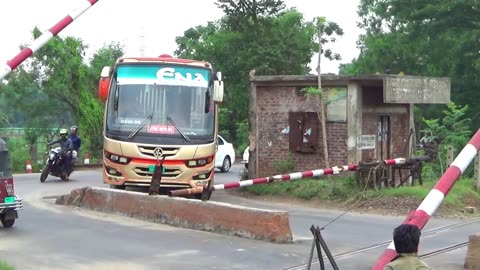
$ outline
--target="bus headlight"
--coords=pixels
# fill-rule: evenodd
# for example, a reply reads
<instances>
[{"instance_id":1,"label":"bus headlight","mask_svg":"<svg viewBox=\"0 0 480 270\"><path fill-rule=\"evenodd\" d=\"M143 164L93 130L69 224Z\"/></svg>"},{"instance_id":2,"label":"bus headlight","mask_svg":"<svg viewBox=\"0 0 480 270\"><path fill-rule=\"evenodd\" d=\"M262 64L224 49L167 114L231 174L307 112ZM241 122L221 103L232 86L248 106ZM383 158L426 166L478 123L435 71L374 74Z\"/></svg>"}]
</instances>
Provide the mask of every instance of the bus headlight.
<instances>
[{"instance_id":1,"label":"bus headlight","mask_svg":"<svg viewBox=\"0 0 480 270\"><path fill-rule=\"evenodd\" d=\"M205 158L193 160L189 160L185 162L186 166L189 167L200 167L208 164L212 162L213 158L211 157L207 157L209 158Z\"/></svg>"},{"instance_id":2,"label":"bus headlight","mask_svg":"<svg viewBox=\"0 0 480 270\"><path fill-rule=\"evenodd\" d=\"M108 152L104 151L105 157L111 161L115 163L124 164L128 164L130 161L130 159L126 157L121 156L116 154L112 154Z\"/></svg>"}]
</instances>

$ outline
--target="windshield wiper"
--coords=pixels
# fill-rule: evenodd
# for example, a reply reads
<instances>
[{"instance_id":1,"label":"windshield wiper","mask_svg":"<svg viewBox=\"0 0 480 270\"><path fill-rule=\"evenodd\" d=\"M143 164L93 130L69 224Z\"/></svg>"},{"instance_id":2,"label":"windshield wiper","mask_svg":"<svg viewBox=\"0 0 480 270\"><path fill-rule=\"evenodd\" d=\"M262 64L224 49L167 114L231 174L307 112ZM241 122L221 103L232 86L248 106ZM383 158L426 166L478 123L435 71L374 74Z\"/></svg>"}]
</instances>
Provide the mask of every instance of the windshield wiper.
<instances>
[{"instance_id":1,"label":"windshield wiper","mask_svg":"<svg viewBox=\"0 0 480 270\"><path fill-rule=\"evenodd\" d=\"M190 138L178 127L171 117L167 116L167 120L171 122L172 124L176 129L182 136L187 142L190 142Z\"/></svg>"},{"instance_id":2,"label":"windshield wiper","mask_svg":"<svg viewBox=\"0 0 480 270\"><path fill-rule=\"evenodd\" d=\"M147 117L133 132L128 135L128 139L132 139L148 122L152 120L153 116L155 111L151 111L153 112L149 115Z\"/></svg>"}]
</instances>

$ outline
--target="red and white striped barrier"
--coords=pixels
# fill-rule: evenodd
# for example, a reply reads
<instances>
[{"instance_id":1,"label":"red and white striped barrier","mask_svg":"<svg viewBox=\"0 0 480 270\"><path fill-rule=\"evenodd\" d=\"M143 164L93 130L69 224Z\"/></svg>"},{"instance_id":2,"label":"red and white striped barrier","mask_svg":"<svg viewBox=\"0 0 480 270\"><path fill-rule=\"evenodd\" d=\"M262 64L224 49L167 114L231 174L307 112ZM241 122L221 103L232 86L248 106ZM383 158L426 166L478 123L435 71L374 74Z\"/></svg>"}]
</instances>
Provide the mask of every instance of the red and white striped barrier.
<instances>
[{"instance_id":1,"label":"red and white striped barrier","mask_svg":"<svg viewBox=\"0 0 480 270\"><path fill-rule=\"evenodd\" d=\"M26 163L26 173L32 173L32 167L31 160L27 160Z\"/></svg>"},{"instance_id":2,"label":"red and white striped barrier","mask_svg":"<svg viewBox=\"0 0 480 270\"><path fill-rule=\"evenodd\" d=\"M217 184L212 186L211 188L213 191L218 190L230 189L242 187L259 184L265 184L270 183L276 181L287 181L320 176L324 175L328 175L337 174L341 172L350 171L356 171L358 164L349 164L351 165L340 166L336 166L331 168L314 170L287 174L253 179L233 182L224 184ZM181 196L194 193L199 193L203 192L203 187L197 187L188 189L174 190L169 193L173 196ZM406 158L394 158L396 159L383 160L384 163L388 165L406 164ZM378 164L382 161L377 161Z\"/></svg>"},{"instance_id":3,"label":"red and white striped barrier","mask_svg":"<svg viewBox=\"0 0 480 270\"><path fill-rule=\"evenodd\" d=\"M213 190L220 190L227 189L236 188L258 184L262 184L280 180L283 181L295 180L299 179L315 177L325 175L337 174L341 172L350 171L356 171L358 164L352 164L344 166L335 166L331 168L314 170L310 171L290 173L290 174L272 176L270 177L259 178L248 180L234 182L223 184L218 184L213 186ZM383 160L387 165L391 165L404 164L407 160L404 158L395 158L397 159Z\"/></svg>"},{"instance_id":4,"label":"red and white striped barrier","mask_svg":"<svg viewBox=\"0 0 480 270\"><path fill-rule=\"evenodd\" d=\"M55 36L67 26L92 6L100 0L85 0L81 6L73 10L65 17L47 31L46 31L39 37L33 41L31 45L25 48L18 54L4 65L0 67L0 81L13 70L17 67L26 59L47 43L49 40Z\"/></svg>"},{"instance_id":5,"label":"red and white striped barrier","mask_svg":"<svg viewBox=\"0 0 480 270\"><path fill-rule=\"evenodd\" d=\"M419 206L416 211L411 213L402 224L412 224L421 229L425 226L429 219L435 212L441 204L455 183L463 173L477 154L480 148L480 128L458 155L453 162ZM372 268L372 270L381 270L397 255L393 241L379 258L376 263Z\"/></svg>"},{"instance_id":6,"label":"red and white striped barrier","mask_svg":"<svg viewBox=\"0 0 480 270\"><path fill-rule=\"evenodd\" d=\"M220 190L236 188L253 185L269 183L275 181L284 181L295 180L305 178L315 177L325 175L337 174L341 172L348 171L355 171L357 167L357 163L345 166L338 167L336 166L331 168L325 169L311 170L313 171L298 172L287 174L281 175L277 175L269 177L258 178L249 180L240 181L223 184L217 184L213 186L213 190Z\"/></svg>"}]
</instances>

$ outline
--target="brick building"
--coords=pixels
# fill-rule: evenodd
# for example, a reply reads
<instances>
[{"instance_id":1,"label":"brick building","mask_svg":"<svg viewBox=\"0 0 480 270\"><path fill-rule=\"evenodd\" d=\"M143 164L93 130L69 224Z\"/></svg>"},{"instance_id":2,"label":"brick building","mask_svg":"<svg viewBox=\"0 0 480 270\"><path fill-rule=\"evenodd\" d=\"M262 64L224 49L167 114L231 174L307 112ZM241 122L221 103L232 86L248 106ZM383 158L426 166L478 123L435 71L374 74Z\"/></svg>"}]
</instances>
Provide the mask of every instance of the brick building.
<instances>
[{"instance_id":1,"label":"brick building","mask_svg":"<svg viewBox=\"0 0 480 270\"><path fill-rule=\"evenodd\" d=\"M450 80L446 78L433 78L410 76L384 75L362 75L356 76L322 75L322 88L327 96L325 107L327 123L326 128L329 160L330 166L344 165L357 162L408 156L415 136L409 134L413 129L413 103L448 103L450 99ZM259 76L251 75L250 80L249 114L250 130L249 138L250 144L249 177L260 177L278 174L280 169L279 165L290 159L294 171L300 171L325 168L322 140L323 136L318 114L319 108L319 98L305 95L306 90L311 87L318 87L316 75L298 76L294 75L276 76Z\"/></svg>"}]
</instances>

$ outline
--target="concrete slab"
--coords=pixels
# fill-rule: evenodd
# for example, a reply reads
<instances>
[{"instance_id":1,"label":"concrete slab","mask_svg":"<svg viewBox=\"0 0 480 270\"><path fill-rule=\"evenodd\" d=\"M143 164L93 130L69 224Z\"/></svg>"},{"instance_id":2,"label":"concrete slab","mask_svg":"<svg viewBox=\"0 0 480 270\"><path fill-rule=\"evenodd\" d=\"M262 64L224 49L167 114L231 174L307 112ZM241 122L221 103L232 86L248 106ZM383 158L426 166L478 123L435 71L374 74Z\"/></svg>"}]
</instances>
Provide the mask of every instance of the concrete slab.
<instances>
[{"instance_id":1,"label":"concrete slab","mask_svg":"<svg viewBox=\"0 0 480 270\"><path fill-rule=\"evenodd\" d=\"M123 214L127 216L180 227L242 237L250 239L262 240L277 243L288 243L293 242L288 213L284 211L270 210L247 207L212 201L203 201L183 198L163 196L151 196L144 193L93 187L85 187L72 190L70 194L60 196L55 203L59 205L68 205L102 212Z\"/></svg>"}]
</instances>

